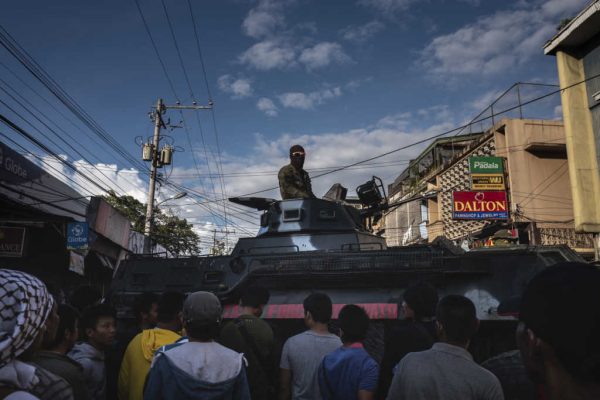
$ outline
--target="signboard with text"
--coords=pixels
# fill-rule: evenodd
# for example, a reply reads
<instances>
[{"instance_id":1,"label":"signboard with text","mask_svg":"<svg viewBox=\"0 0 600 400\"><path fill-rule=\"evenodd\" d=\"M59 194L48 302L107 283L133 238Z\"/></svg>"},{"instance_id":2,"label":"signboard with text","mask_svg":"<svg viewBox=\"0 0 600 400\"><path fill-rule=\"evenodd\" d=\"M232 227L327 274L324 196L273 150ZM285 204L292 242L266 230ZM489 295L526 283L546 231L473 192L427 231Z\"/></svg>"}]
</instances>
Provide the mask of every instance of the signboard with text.
<instances>
[{"instance_id":1,"label":"signboard with text","mask_svg":"<svg viewBox=\"0 0 600 400\"><path fill-rule=\"evenodd\" d=\"M19 184L25 182L34 180L40 177L42 170L17 152L0 142L0 180L14 184Z\"/></svg>"},{"instance_id":2,"label":"signboard with text","mask_svg":"<svg viewBox=\"0 0 600 400\"><path fill-rule=\"evenodd\" d=\"M469 166L471 174L504 174L503 162L503 158L499 157L479 156L469 157Z\"/></svg>"},{"instance_id":3,"label":"signboard with text","mask_svg":"<svg viewBox=\"0 0 600 400\"><path fill-rule=\"evenodd\" d=\"M471 190L498 190L500 191L505 190L505 180L503 174L471 174Z\"/></svg>"},{"instance_id":4,"label":"signboard with text","mask_svg":"<svg viewBox=\"0 0 600 400\"><path fill-rule=\"evenodd\" d=\"M67 230L67 248L71 250L78 249L88 249L88 238L89 228L87 223L83 222L74 222L68 223Z\"/></svg>"},{"instance_id":5,"label":"signboard with text","mask_svg":"<svg viewBox=\"0 0 600 400\"><path fill-rule=\"evenodd\" d=\"M0 227L0 256L5 257L22 257L23 253L25 233L25 228L19 227Z\"/></svg>"},{"instance_id":6,"label":"signboard with text","mask_svg":"<svg viewBox=\"0 0 600 400\"><path fill-rule=\"evenodd\" d=\"M478 192L473 191L469 192L453 192L453 204L452 219L483 220L490 219L493 220L507 220L509 216L507 196L505 191L480 191Z\"/></svg>"},{"instance_id":7,"label":"signboard with text","mask_svg":"<svg viewBox=\"0 0 600 400\"><path fill-rule=\"evenodd\" d=\"M505 190L504 165L503 158L499 157L483 156L474 156L469 158L469 167L471 179L471 190Z\"/></svg>"}]
</instances>

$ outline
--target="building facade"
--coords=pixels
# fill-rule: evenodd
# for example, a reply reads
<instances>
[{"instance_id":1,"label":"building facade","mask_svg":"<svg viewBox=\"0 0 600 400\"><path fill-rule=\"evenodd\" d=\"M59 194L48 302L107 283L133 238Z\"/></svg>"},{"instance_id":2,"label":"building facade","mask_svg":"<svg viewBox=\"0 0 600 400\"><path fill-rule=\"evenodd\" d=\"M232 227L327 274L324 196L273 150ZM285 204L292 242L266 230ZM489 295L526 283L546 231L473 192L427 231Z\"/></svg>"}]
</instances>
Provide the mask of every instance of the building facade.
<instances>
[{"instance_id":1,"label":"building facade","mask_svg":"<svg viewBox=\"0 0 600 400\"><path fill-rule=\"evenodd\" d=\"M570 188L570 179L565 140L564 127L561 121L549 120L503 119L480 137L477 143L457 158L446 168L429 179L430 189L436 190L437 196L428 199L429 221L427 225L429 242L440 236L454 241L463 247L478 247L496 239L523 244L566 244L584 254L593 254L593 241L590 235L576 233ZM483 219L464 220L453 218L454 204L453 192L473 192L469 161L470 157L485 157L497 156L503 160L504 180L508 212L507 218L495 220Z\"/></svg>"},{"instance_id":2,"label":"building facade","mask_svg":"<svg viewBox=\"0 0 600 400\"><path fill-rule=\"evenodd\" d=\"M429 219L429 215L427 197L428 179L449 165L453 159L464 152L480 137L482 133L476 133L437 139L430 145L415 159L411 161L406 169L388 186L389 204L399 204L384 215L381 229L385 231L385 235L388 246L402 246L422 242L427 242L428 236L427 224Z\"/></svg>"},{"instance_id":3,"label":"building facade","mask_svg":"<svg viewBox=\"0 0 600 400\"><path fill-rule=\"evenodd\" d=\"M600 192L600 21L600 0L592 2L556 34L544 47L545 54L556 56L560 86L562 87L561 98L566 136L566 147L569 159L569 171L574 212L574 225L577 232L596 232L597 257L600 256Z\"/></svg>"}]
</instances>

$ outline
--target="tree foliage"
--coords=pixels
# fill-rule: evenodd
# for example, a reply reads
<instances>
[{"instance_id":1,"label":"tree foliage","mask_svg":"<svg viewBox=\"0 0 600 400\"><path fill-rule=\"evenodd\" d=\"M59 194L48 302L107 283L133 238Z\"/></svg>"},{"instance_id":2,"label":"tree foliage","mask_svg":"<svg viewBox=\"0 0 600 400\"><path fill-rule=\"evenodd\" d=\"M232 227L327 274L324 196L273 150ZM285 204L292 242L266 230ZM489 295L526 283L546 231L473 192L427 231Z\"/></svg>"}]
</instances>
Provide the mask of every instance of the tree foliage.
<instances>
[{"instance_id":1,"label":"tree foliage","mask_svg":"<svg viewBox=\"0 0 600 400\"><path fill-rule=\"evenodd\" d=\"M174 254L185 255L194 255L200 253L199 243L200 237L193 231L193 225L187 222L187 220L168 213L164 213L161 209L155 206L154 209L154 218L151 238L157 243L163 246L170 252ZM133 224L132 229L140 233L144 232L145 215L147 206L131 196L119 196L115 193L111 191L104 198L108 203L126 216Z\"/></svg>"},{"instance_id":2,"label":"tree foliage","mask_svg":"<svg viewBox=\"0 0 600 400\"><path fill-rule=\"evenodd\" d=\"M570 18L566 18L562 19L557 27L557 31L560 31L570 23L573 19L572 17Z\"/></svg>"}]
</instances>

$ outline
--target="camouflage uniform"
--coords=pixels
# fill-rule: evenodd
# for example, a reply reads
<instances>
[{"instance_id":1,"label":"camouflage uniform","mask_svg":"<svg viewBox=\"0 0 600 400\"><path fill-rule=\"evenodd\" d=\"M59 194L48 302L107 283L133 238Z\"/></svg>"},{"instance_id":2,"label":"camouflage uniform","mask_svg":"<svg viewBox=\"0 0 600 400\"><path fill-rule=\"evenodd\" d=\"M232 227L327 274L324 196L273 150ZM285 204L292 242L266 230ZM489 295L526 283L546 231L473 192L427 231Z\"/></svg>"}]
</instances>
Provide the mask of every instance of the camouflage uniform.
<instances>
[{"instance_id":1,"label":"camouflage uniform","mask_svg":"<svg viewBox=\"0 0 600 400\"><path fill-rule=\"evenodd\" d=\"M278 176L281 195L283 200L290 199L295 199L316 198L312 191L311 182L309 175L306 171L302 169L299 172L292 164L288 164L280 169Z\"/></svg>"}]
</instances>

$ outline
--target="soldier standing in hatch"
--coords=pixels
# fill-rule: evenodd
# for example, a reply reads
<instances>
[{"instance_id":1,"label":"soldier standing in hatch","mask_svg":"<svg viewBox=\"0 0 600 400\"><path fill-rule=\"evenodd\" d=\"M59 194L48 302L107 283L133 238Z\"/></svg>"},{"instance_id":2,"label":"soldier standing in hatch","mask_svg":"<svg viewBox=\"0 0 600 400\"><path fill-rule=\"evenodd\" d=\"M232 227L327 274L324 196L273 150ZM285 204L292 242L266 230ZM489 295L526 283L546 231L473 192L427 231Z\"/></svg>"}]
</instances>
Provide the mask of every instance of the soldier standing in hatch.
<instances>
[{"instance_id":1,"label":"soldier standing in hatch","mask_svg":"<svg viewBox=\"0 0 600 400\"><path fill-rule=\"evenodd\" d=\"M290 148L290 164L287 165L281 168L278 174L279 183L281 195L283 200L290 199L302 199L313 198L317 197L312 193L311 181L308 173L303 168L305 156L305 152L302 146L298 145L295 145Z\"/></svg>"}]
</instances>

